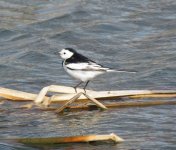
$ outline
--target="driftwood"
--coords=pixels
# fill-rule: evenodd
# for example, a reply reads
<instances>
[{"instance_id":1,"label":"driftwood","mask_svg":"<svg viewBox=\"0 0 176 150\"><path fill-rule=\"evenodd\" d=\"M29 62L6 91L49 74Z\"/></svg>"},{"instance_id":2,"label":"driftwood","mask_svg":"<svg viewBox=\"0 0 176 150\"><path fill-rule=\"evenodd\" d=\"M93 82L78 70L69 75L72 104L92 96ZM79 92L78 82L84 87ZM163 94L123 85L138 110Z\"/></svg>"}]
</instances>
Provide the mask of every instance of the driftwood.
<instances>
[{"instance_id":1,"label":"driftwood","mask_svg":"<svg viewBox=\"0 0 176 150\"><path fill-rule=\"evenodd\" d=\"M122 138L113 133L112 134L106 135L87 135L79 136L63 137L59 137L43 138L27 138L11 139L12 140L20 143L29 144L55 144L70 143L74 143L87 142L91 142L106 141L110 141L115 143L119 143L125 141Z\"/></svg>"},{"instance_id":2,"label":"driftwood","mask_svg":"<svg viewBox=\"0 0 176 150\"><path fill-rule=\"evenodd\" d=\"M69 92L66 94L60 94L54 95L51 97L50 98L46 96L47 91L48 92L46 88L43 90L43 88L39 94L36 94L9 89L0 87L0 97L2 97L10 100L19 101L36 101L39 96L41 100L36 102L39 103L46 100L46 101L55 102L62 103L67 101L73 97L74 95L75 97L74 89L70 87L60 86L55 86L58 87L58 92L61 88L60 93L64 93ZM87 91L87 95L91 95L90 96L99 100L110 99L114 99L122 97L141 98L150 98L154 97L165 98L172 98L176 97L176 90L121 90L117 91ZM79 100L88 100L86 99L88 98L83 95L82 94L79 98ZM83 90L78 89L78 92L82 92ZM54 91L54 87L52 86L53 89L50 91Z\"/></svg>"},{"instance_id":3,"label":"driftwood","mask_svg":"<svg viewBox=\"0 0 176 150\"><path fill-rule=\"evenodd\" d=\"M66 108L77 109L77 110L81 109L85 109L96 108L96 106L95 105L73 106L68 106L75 101L79 103L87 102L89 100L93 101L96 105L103 109L111 108L116 107L114 108L133 107L142 107L158 105L162 105L166 104L171 105L175 105L175 101L166 100L168 101L158 100L147 101L133 102L129 101L121 102L113 101L113 103L109 104L103 104L98 101L105 100L107 100L116 99L124 97L133 98L137 99L138 98L172 98L176 97L176 90L130 90L108 91L95 91L87 90L85 95L82 89L78 89L79 94L78 92L76 95L74 88L70 87L51 85L52 86L45 87L37 94L30 93L9 89L0 87L0 95L1 99L2 97L10 100L23 102L26 101L32 101L38 104L43 103L41 104L48 105L51 103L59 103L63 105L57 111L57 112L61 112L62 111ZM59 94L51 96L51 97L46 96L47 92L55 92L59 93ZM31 107L34 103L31 105L30 103L27 107L31 108Z\"/></svg>"},{"instance_id":4,"label":"driftwood","mask_svg":"<svg viewBox=\"0 0 176 150\"><path fill-rule=\"evenodd\" d=\"M21 91L11 89L0 87L0 97L2 97L10 100L19 101L28 101L35 100L37 96L37 94L34 94ZM49 99L49 98L45 96L45 99Z\"/></svg>"},{"instance_id":5,"label":"driftwood","mask_svg":"<svg viewBox=\"0 0 176 150\"><path fill-rule=\"evenodd\" d=\"M86 94L92 97L93 98L97 99L111 98L115 98L127 96L146 95L163 94L163 97L168 95L174 95L176 98L176 91L168 90L132 90L114 91L92 91L88 90L87 89ZM55 85L51 85L47 87L44 87L39 93L35 100L35 103L40 103L45 102L46 106L48 103L48 102L49 101L45 100L45 96L47 93L48 92L53 92L68 93L65 95L66 94L60 95L62 94L52 96L50 100L52 102L61 101L71 99L74 95L75 97L75 92L74 88L70 87L61 86ZM86 99L88 98L84 95L82 95L78 98L81 99ZM77 89L78 93L81 92L83 92L83 89Z\"/></svg>"}]
</instances>

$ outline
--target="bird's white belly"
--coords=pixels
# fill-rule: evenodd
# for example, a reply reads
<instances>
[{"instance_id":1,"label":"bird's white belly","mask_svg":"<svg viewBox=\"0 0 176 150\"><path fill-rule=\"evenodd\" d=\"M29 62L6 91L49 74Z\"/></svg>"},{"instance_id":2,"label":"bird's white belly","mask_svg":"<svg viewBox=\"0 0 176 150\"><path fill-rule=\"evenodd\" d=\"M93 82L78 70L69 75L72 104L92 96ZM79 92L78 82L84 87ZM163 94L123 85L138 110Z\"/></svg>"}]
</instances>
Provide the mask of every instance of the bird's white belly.
<instances>
[{"instance_id":1,"label":"bird's white belly","mask_svg":"<svg viewBox=\"0 0 176 150\"><path fill-rule=\"evenodd\" d=\"M84 82L89 81L87 80L91 80L95 77L99 75L105 73L101 71L89 71L75 70L71 70L64 67L64 68L68 74L75 78Z\"/></svg>"}]
</instances>

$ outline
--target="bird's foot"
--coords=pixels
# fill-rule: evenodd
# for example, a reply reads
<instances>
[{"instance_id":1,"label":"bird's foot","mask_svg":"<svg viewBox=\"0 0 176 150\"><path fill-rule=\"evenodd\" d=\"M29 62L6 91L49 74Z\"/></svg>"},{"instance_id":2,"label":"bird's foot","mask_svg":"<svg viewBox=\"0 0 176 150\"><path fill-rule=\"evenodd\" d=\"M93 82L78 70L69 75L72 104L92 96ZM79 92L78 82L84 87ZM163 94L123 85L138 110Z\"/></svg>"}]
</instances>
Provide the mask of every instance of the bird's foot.
<instances>
[{"instance_id":1,"label":"bird's foot","mask_svg":"<svg viewBox=\"0 0 176 150\"><path fill-rule=\"evenodd\" d=\"M75 91L76 94L77 92L77 87L73 87Z\"/></svg>"},{"instance_id":2,"label":"bird's foot","mask_svg":"<svg viewBox=\"0 0 176 150\"><path fill-rule=\"evenodd\" d=\"M86 94L86 89L85 88L83 89L85 94Z\"/></svg>"}]
</instances>

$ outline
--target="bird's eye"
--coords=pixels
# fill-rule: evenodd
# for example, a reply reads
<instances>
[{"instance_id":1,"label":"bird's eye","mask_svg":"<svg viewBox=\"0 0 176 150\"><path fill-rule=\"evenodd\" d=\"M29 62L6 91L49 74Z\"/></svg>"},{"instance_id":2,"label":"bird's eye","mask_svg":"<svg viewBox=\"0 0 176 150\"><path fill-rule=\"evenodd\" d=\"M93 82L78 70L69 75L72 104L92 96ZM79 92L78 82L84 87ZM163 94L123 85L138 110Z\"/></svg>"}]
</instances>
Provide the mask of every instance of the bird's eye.
<instances>
[{"instance_id":1,"label":"bird's eye","mask_svg":"<svg viewBox=\"0 0 176 150\"><path fill-rule=\"evenodd\" d=\"M67 54L65 52L62 54Z\"/></svg>"}]
</instances>

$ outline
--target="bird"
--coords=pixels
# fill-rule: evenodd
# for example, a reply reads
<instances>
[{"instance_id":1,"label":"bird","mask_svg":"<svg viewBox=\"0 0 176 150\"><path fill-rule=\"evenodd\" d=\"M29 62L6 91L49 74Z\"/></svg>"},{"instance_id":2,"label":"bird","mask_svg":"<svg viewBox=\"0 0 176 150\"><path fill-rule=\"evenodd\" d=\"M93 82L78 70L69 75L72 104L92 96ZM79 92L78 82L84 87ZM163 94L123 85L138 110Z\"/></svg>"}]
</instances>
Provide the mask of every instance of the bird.
<instances>
[{"instance_id":1,"label":"bird","mask_svg":"<svg viewBox=\"0 0 176 150\"><path fill-rule=\"evenodd\" d=\"M86 92L86 88L89 82L95 78L96 77L107 72L130 72L128 71L120 70L116 70L106 67L103 66L99 64L85 56L77 52L75 49L71 48L63 48L59 53L61 58L63 59L62 64L63 67L66 72L71 76L76 79L80 81L77 85L72 88L74 88L76 93L77 93L77 87L83 83L85 83L84 87L83 87L85 94ZM130 73L134 73L136 72L132 72Z\"/></svg>"}]
</instances>

